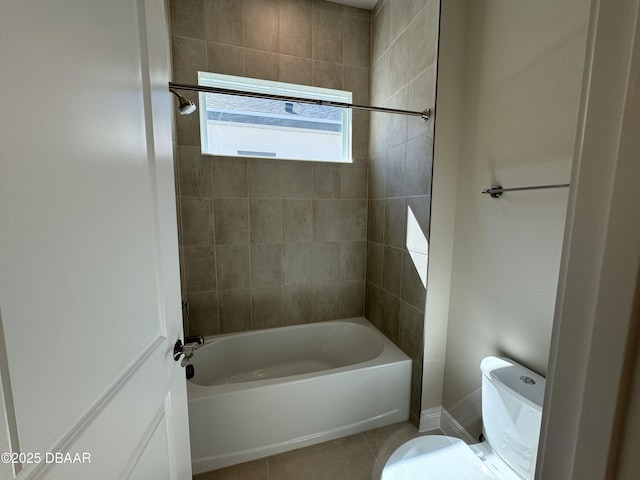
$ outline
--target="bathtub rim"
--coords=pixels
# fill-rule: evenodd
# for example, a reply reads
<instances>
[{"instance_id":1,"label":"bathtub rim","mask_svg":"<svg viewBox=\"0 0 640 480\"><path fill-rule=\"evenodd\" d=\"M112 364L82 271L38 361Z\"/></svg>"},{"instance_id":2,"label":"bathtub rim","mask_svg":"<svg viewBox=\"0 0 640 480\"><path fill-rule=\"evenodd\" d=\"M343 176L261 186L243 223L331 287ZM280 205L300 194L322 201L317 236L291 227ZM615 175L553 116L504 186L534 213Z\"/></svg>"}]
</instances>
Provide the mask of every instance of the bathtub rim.
<instances>
[{"instance_id":1,"label":"bathtub rim","mask_svg":"<svg viewBox=\"0 0 640 480\"><path fill-rule=\"evenodd\" d=\"M286 329L302 329L311 325L327 325L339 323L351 323L360 325L373 331L383 345L382 351L378 356L365 361L326 370L266 379L255 380L244 382L203 386L187 380L187 393L189 402L203 401L212 395L219 395L276 384L286 384L294 382L303 382L320 376L337 375L357 369L368 369L391 363L410 361L413 360L363 316L347 318L264 329L205 336L205 347L208 340L234 336L254 336L268 331L271 332Z\"/></svg>"}]
</instances>

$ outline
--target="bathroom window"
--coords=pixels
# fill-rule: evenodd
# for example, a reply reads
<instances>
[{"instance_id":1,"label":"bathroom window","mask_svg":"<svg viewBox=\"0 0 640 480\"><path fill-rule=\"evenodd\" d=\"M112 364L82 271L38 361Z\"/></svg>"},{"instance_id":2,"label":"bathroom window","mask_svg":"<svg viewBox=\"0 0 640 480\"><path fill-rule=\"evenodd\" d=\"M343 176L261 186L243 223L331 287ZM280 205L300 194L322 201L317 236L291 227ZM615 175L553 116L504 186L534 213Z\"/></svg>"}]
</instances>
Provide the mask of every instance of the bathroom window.
<instances>
[{"instance_id":1,"label":"bathroom window","mask_svg":"<svg viewBox=\"0 0 640 480\"><path fill-rule=\"evenodd\" d=\"M346 163L352 162L352 120L351 109L329 106L215 93L199 93L201 143L202 154L210 155L254 157ZM203 72L198 72L199 85L246 92L271 94L352 104L352 92Z\"/></svg>"}]
</instances>

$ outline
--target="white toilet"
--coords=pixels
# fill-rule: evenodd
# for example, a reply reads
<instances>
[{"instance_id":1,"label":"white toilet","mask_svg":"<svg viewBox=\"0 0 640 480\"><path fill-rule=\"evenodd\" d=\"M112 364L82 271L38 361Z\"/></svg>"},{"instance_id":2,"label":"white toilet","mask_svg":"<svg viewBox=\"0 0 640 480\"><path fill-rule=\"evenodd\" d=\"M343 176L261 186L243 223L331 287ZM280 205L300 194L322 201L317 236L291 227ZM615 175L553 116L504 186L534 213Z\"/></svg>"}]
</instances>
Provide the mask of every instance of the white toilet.
<instances>
[{"instance_id":1,"label":"white toilet","mask_svg":"<svg viewBox=\"0 0 640 480\"><path fill-rule=\"evenodd\" d=\"M415 438L402 445L388 458L380 480L532 480L534 475L541 419L545 381L543 377L509 359L496 357L487 357L481 361L482 381L482 409L484 442L468 446L463 440L447 436L433 435Z\"/></svg>"}]
</instances>

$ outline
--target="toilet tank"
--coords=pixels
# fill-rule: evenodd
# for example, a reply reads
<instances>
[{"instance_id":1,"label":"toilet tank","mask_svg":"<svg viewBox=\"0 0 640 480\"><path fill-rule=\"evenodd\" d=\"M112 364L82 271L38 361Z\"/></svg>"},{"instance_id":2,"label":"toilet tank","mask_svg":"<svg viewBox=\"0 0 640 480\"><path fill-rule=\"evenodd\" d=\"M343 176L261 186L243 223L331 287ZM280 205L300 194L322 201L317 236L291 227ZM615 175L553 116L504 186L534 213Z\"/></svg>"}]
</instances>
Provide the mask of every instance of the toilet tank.
<instances>
[{"instance_id":1,"label":"toilet tank","mask_svg":"<svg viewBox=\"0 0 640 480\"><path fill-rule=\"evenodd\" d=\"M509 359L500 357L486 357L481 361L482 379L482 402L483 434L491 449L516 472L526 480L532 480L534 475L541 421L542 407L545 384L545 378Z\"/></svg>"}]
</instances>

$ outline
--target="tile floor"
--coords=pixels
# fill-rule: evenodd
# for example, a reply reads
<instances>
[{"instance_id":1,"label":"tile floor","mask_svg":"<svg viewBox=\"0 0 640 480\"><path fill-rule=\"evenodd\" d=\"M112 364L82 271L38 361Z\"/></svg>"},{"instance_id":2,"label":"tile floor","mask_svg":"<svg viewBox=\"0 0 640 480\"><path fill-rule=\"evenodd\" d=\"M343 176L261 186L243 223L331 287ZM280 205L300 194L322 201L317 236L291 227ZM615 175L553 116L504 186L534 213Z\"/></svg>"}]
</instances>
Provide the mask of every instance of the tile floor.
<instances>
[{"instance_id":1,"label":"tile floor","mask_svg":"<svg viewBox=\"0 0 640 480\"><path fill-rule=\"evenodd\" d=\"M436 431L421 433L409 422L402 422L351 436L241 464L193 476L193 480L378 480L387 459L396 448L406 441L417 436L442 432Z\"/></svg>"}]
</instances>

